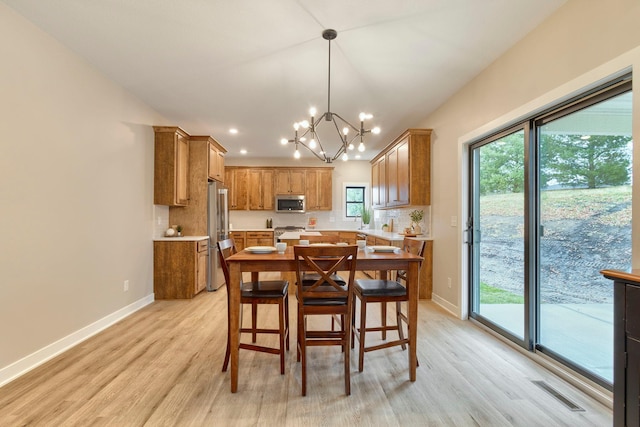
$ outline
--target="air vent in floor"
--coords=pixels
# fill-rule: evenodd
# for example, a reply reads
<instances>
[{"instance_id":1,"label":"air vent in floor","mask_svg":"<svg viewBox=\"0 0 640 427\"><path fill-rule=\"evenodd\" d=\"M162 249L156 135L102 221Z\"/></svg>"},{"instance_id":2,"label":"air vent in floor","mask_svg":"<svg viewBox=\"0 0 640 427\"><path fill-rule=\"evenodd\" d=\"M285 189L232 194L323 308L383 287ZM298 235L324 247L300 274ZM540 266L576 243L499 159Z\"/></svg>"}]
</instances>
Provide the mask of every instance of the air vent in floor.
<instances>
[{"instance_id":1,"label":"air vent in floor","mask_svg":"<svg viewBox=\"0 0 640 427\"><path fill-rule=\"evenodd\" d=\"M572 411L577 412L584 412L585 410L571 401L549 385L544 381L539 381L533 380L532 382L539 387L545 391L550 394L562 403L568 408Z\"/></svg>"}]
</instances>

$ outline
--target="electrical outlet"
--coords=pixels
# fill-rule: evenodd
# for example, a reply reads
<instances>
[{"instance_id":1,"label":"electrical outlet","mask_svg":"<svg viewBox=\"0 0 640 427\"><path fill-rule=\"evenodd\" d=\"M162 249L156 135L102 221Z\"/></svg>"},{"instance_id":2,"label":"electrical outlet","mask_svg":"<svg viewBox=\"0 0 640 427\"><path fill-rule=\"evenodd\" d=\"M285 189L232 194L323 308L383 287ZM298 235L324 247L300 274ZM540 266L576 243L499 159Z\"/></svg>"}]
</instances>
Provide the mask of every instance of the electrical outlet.
<instances>
[{"instance_id":1,"label":"electrical outlet","mask_svg":"<svg viewBox=\"0 0 640 427\"><path fill-rule=\"evenodd\" d=\"M124 282L123 289L124 292L128 292L129 288L129 280L125 280Z\"/></svg>"},{"instance_id":2,"label":"electrical outlet","mask_svg":"<svg viewBox=\"0 0 640 427\"><path fill-rule=\"evenodd\" d=\"M450 221L450 226L452 227L456 227L457 225L457 216L451 216Z\"/></svg>"},{"instance_id":3,"label":"electrical outlet","mask_svg":"<svg viewBox=\"0 0 640 427\"><path fill-rule=\"evenodd\" d=\"M160 225L161 225L161 218L159 215L157 218L157 224Z\"/></svg>"},{"instance_id":4,"label":"electrical outlet","mask_svg":"<svg viewBox=\"0 0 640 427\"><path fill-rule=\"evenodd\" d=\"M335 218L334 216L330 216L329 221L331 223L335 222Z\"/></svg>"},{"instance_id":5,"label":"electrical outlet","mask_svg":"<svg viewBox=\"0 0 640 427\"><path fill-rule=\"evenodd\" d=\"M449 277L448 276L447 281L448 288L451 288L452 286L452 279Z\"/></svg>"}]
</instances>

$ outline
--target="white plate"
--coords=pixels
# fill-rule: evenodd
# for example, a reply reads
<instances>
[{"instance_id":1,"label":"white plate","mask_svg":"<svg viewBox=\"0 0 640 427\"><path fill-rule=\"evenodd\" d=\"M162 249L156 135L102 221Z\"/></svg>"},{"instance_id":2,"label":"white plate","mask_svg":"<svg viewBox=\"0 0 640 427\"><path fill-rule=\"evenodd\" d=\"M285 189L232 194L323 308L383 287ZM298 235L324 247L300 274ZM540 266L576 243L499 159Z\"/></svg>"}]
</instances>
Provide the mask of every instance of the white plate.
<instances>
[{"instance_id":1,"label":"white plate","mask_svg":"<svg viewBox=\"0 0 640 427\"><path fill-rule=\"evenodd\" d=\"M398 248L394 246L370 246L370 248L372 248L374 252L393 252Z\"/></svg>"},{"instance_id":2,"label":"white plate","mask_svg":"<svg viewBox=\"0 0 640 427\"><path fill-rule=\"evenodd\" d=\"M246 251L257 254L263 254L275 252L278 248L271 246L251 246L253 247L249 247L245 248Z\"/></svg>"},{"instance_id":3,"label":"white plate","mask_svg":"<svg viewBox=\"0 0 640 427\"><path fill-rule=\"evenodd\" d=\"M310 246L334 246L334 244L330 243L311 243Z\"/></svg>"}]
</instances>

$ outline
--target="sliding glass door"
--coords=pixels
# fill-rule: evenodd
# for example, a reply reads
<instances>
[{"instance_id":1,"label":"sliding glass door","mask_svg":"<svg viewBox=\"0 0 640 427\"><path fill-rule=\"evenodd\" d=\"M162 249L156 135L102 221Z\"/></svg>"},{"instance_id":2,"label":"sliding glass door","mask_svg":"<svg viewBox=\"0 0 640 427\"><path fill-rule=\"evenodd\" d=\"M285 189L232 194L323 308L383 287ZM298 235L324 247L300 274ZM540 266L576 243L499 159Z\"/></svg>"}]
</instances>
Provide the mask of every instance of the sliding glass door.
<instances>
[{"instance_id":1,"label":"sliding glass door","mask_svg":"<svg viewBox=\"0 0 640 427\"><path fill-rule=\"evenodd\" d=\"M523 128L509 130L474 147L472 151L474 196L472 200L473 222L469 224L469 237L473 239L472 252L474 271L472 288L474 293L472 315L500 328L513 336L514 340L525 342L525 243L524 239L525 209L525 133Z\"/></svg>"},{"instance_id":2,"label":"sliding glass door","mask_svg":"<svg viewBox=\"0 0 640 427\"><path fill-rule=\"evenodd\" d=\"M470 310L471 316L526 348L543 353L601 384L609 387L613 380L613 327L612 284L598 273L604 268L627 269L631 267L631 209L632 139L631 82L622 80L574 101L472 145L470 151L470 210L468 234L470 269Z\"/></svg>"},{"instance_id":3,"label":"sliding glass door","mask_svg":"<svg viewBox=\"0 0 640 427\"><path fill-rule=\"evenodd\" d=\"M611 281L602 277L598 272L604 268L627 269L631 267L631 91L595 103L581 105L537 121L536 131L540 154L538 199L539 203L539 293L538 304L539 316L537 350L552 354L579 370L584 370L611 382L613 377L612 367L613 355L613 289Z\"/></svg>"}]
</instances>

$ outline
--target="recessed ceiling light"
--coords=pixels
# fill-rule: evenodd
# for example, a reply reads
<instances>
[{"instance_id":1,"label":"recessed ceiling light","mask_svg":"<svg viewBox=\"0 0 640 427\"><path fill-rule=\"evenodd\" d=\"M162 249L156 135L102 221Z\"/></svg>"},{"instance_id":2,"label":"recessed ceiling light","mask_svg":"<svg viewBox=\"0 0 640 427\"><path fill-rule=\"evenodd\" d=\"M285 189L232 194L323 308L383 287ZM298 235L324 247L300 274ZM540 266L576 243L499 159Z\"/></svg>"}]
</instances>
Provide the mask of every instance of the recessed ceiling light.
<instances>
[{"instance_id":1,"label":"recessed ceiling light","mask_svg":"<svg viewBox=\"0 0 640 427\"><path fill-rule=\"evenodd\" d=\"M233 134L237 134L238 132L239 131L235 128L230 128L229 131L229 133Z\"/></svg>"},{"instance_id":2,"label":"recessed ceiling light","mask_svg":"<svg viewBox=\"0 0 640 427\"><path fill-rule=\"evenodd\" d=\"M355 155L355 159L359 159L362 157L359 155Z\"/></svg>"},{"instance_id":3,"label":"recessed ceiling light","mask_svg":"<svg viewBox=\"0 0 640 427\"><path fill-rule=\"evenodd\" d=\"M245 149L241 149L240 152L240 154L246 155L247 154L247 150Z\"/></svg>"}]
</instances>

